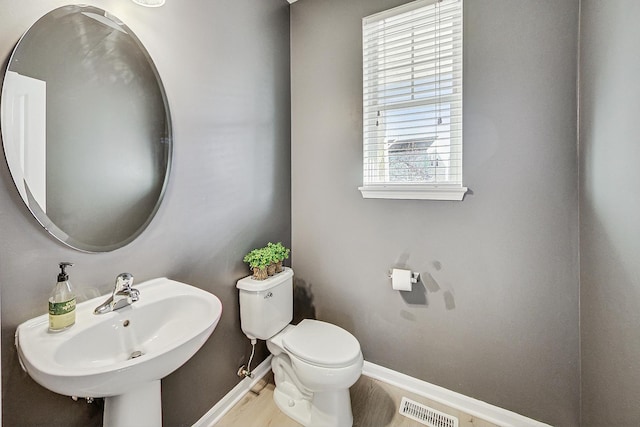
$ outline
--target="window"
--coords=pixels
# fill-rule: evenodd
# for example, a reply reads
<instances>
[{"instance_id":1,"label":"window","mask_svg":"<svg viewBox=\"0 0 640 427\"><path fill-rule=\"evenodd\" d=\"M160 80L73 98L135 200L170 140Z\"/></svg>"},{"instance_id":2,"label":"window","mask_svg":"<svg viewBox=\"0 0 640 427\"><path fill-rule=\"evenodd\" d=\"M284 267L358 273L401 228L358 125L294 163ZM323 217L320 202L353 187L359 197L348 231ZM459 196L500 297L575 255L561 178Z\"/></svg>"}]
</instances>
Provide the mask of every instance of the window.
<instances>
[{"instance_id":1,"label":"window","mask_svg":"<svg viewBox=\"0 0 640 427\"><path fill-rule=\"evenodd\" d=\"M462 0L420 0L363 19L363 187L359 187L364 198L462 200L467 188L462 186Z\"/></svg>"}]
</instances>

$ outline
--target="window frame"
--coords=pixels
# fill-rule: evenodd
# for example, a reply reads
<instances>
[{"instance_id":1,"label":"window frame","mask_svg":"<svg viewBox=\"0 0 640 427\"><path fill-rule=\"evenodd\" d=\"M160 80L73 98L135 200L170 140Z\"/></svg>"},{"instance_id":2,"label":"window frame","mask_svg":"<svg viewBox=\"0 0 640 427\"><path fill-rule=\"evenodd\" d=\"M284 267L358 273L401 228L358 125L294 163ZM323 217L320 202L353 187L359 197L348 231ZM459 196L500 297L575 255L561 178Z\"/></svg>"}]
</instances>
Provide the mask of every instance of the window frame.
<instances>
[{"instance_id":1,"label":"window frame","mask_svg":"<svg viewBox=\"0 0 640 427\"><path fill-rule=\"evenodd\" d=\"M463 186L463 175L462 106L462 63L463 55L462 38L463 0L457 0L459 4L460 34L459 50L452 59L459 61L456 66L460 68L451 72L453 81L458 77L460 82L453 96L460 105L459 117L455 116L458 121L450 121L449 126L450 140L448 144L449 165L446 171L459 169L454 183L440 181L430 182L417 180L413 182L392 181L388 176L391 169L388 165L382 168L374 164L376 177L374 182L367 176L368 160L367 151L372 149L366 144L379 145L381 140L367 139L367 114L377 111L377 115L390 111L399 111L404 108L423 108L422 114L431 107L442 106L451 95L441 94L440 80L438 76L438 102L417 99L413 95L405 102L383 103L377 104L373 110L367 106L371 92L367 90L367 77L376 74L377 68L373 71L365 69L368 44L371 38L367 38L366 29L367 24L378 22L441 2L443 0L419 0L366 17L362 19L363 86L363 186L359 187L363 198L440 200L462 200L468 188ZM392 146L400 143L409 144L422 141L418 138L414 140L408 139L385 142L384 155L377 154L372 157L373 162L387 162ZM410 79L402 80L402 83L407 83L412 95L419 77L415 77L412 70ZM410 150L406 165L411 160L417 159L419 155ZM412 32L411 37L411 48L417 44ZM419 170L424 174L428 174L428 166ZM458 108L450 104L447 108L451 110ZM414 69L412 57L410 69ZM422 157L433 154L433 150ZM427 120L429 117L423 117L419 120ZM383 82L386 77L376 81ZM424 142L429 138L421 137ZM386 132L386 127L379 131ZM387 175L380 179L380 174ZM440 172L436 164L436 172Z\"/></svg>"}]
</instances>

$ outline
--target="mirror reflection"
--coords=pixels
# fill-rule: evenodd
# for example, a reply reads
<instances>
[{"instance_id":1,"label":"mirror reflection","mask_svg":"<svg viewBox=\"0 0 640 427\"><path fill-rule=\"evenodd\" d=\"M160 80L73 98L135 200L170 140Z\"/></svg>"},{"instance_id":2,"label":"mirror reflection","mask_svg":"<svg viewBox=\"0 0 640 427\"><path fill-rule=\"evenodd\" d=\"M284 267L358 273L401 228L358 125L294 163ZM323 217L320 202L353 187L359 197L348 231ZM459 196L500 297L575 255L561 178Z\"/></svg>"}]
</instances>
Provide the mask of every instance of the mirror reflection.
<instances>
[{"instance_id":1,"label":"mirror reflection","mask_svg":"<svg viewBox=\"0 0 640 427\"><path fill-rule=\"evenodd\" d=\"M107 12L91 6L65 6L49 13L36 22L23 36L12 54L3 83L1 124L5 156L18 191L31 212L50 233L69 246L88 252L110 251L128 244L145 229L155 213L162 198L169 170L171 153L171 124L166 96L156 69L147 51L128 27Z\"/></svg>"}]
</instances>

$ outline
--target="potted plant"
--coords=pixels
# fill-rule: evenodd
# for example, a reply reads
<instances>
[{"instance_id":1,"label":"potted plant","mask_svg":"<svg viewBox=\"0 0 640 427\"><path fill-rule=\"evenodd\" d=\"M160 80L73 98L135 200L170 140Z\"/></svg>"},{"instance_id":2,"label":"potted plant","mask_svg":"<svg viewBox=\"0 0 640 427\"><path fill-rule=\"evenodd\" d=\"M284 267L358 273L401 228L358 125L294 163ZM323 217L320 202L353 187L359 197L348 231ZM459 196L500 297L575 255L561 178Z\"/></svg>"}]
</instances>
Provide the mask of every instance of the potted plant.
<instances>
[{"instance_id":1,"label":"potted plant","mask_svg":"<svg viewBox=\"0 0 640 427\"><path fill-rule=\"evenodd\" d=\"M253 278L257 280L265 280L268 276L267 268L271 263L271 258L269 253L263 247L258 249L253 249L244 257L243 261L248 264L252 270L253 274Z\"/></svg>"},{"instance_id":2,"label":"potted plant","mask_svg":"<svg viewBox=\"0 0 640 427\"><path fill-rule=\"evenodd\" d=\"M273 276L276 272L276 262L277 255L274 249L274 245L270 242L263 249L266 253L269 260L269 264L267 268L267 272L268 276Z\"/></svg>"},{"instance_id":3,"label":"potted plant","mask_svg":"<svg viewBox=\"0 0 640 427\"><path fill-rule=\"evenodd\" d=\"M281 242L274 244L269 241L267 248L270 250L273 261L275 264L275 272L278 273L283 271L283 261L289 257L290 249L286 248Z\"/></svg>"}]
</instances>

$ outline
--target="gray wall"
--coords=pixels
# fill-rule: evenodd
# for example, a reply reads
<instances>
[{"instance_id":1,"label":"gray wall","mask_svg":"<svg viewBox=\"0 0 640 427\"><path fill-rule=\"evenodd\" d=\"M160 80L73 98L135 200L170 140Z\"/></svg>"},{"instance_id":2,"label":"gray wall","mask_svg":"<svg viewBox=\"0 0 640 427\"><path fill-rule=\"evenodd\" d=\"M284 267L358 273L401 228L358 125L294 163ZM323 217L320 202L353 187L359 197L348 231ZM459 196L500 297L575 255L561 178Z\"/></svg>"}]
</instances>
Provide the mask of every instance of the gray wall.
<instances>
[{"instance_id":1,"label":"gray wall","mask_svg":"<svg viewBox=\"0 0 640 427\"><path fill-rule=\"evenodd\" d=\"M583 0L581 22L580 106L581 190L580 220L581 230L581 314L582 376L582 426L637 426L640 413L638 398L640 391L640 335L637 328L640 323L640 224L640 193L637 186L640 181L640 147L638 141L640 106L640 87L635 82L640 74L640 59L637 53L640 35L637 23L640 18L640 4L633 0L615 0L609 1Z\"/></svg>"},{"instance_id":2,"label":"gray wall","mask_svg":"<svg viewBox=\"0 0 640 427\"><path fill-rule=\"evenodd\" d=\"M577 158L576 147L576 63L579 1L465 1L464 124L465 183L471 190L463 202L365 200L360 196L362 123L361 17L401 4L404 0L302 0L291 5L292 121L292 239L297 285L309 293L318 318L334 322L356 334L367 360L554 425L576 426L579 416L579 298ZM392 266L403 266L422 273L423 282L407 295L392 291L386 273Z\"/></svg>"},{"instance_id":3,"label":"gray wall","mask_svg":"<svg viewBox=\"0 0 640 427\"><path fill-rule=\"evenodd\" d=\"M239 381L235 373L248 354L248 342L240 331L235 281L249 272L241 261L247 251L270 240L290 244L290 157L289 8L285 0L221 0L210 2L190 0L168 1L163 8L147 9L123 0L90 1L118 16L136 33L153 57L166 88L173 117L175 147L173 169L164 203L147 230L129 246L103 255L82 254L57 243L30 216L13 185L5 161L0 163L0 283L2 295L2 412L4 425L88 426L101 424L101 406L84 404L50 392L35 384L19 367L12 339L17 324L45 312L48 295L54 284L59 261L68 260L77 263L70 272L74 285L107 293L118 273L129 270L138 282L162 275L197 286L220 296L224 309L222 319L208 342L191 361L163 381L163 406L165 425L186 426L196 421ZM63 5L66 1L0 0L0 54L4 68L14 45L29 25L50 9Z\"/></svg>"}]
</instances>

